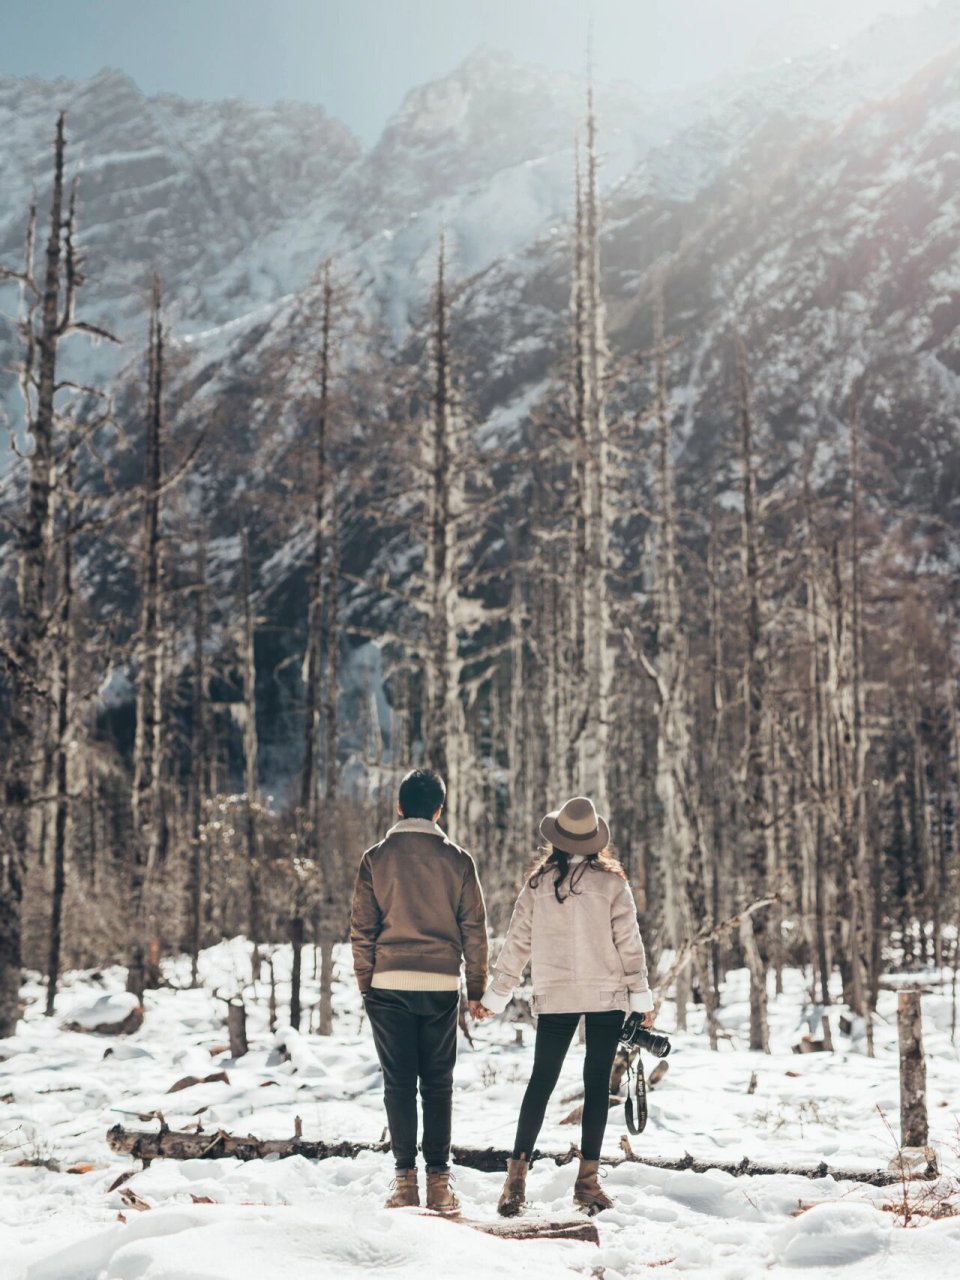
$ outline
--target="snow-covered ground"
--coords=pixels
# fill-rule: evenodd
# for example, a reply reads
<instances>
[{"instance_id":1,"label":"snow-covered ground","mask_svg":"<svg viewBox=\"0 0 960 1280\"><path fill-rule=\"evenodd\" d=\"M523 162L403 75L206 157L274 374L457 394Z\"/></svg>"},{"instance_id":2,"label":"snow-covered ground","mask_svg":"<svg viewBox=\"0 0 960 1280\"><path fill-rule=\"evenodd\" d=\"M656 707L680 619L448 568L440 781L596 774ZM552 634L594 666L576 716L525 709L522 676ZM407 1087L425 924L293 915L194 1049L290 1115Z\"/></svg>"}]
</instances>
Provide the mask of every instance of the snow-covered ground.
<instances>
[{"instance_id":1,"label":"snow-covered ground","mask_svg":"<svg viewBox=\"0 0 960 1280\"><path fill-rule=\"evenodd\" d=\"M910 1190L915 1226L903 1228L899 1189L793 1176L736 1177L720 1172L669 1172L636 1163L610 1169L605 1184L617 1207L596 1219L602 1244L502 1241L412 1210L389 1212L380 1208L391 1177L390 1156L374 1153L313 1163L304 1159L159 1161L111 1191L116 1178L138 1166L108 1150L104 1135L112 1124L153 1125L139 1118L160 1110L171 1126L290 1137L299 1115L305 1138L377 1142L384 1130L378 1067L346 952L340 954L335 992L336 1034L330 1038L267 1029L267 987L247 991L251 1052L235 1064L225 1050L224 997L238 990L248 971L248 947L237 939L202 955L203 988L148 992L144 1026L126 1038L62 1031L62 1022L97 1023L94 1000L122 989L122 972L67 975L55 1020L43 1018L40 985L28 985L29 1010L17 1038L0 1042L0 1275L5 1280L330 1280L382 1273L395 1278L440 1276L633 1278L657 1271L732 1280L806 1272L855 1280L960 1275L960 1218L927 1216L960 1168L960 1067L950 1036L950 994L923 997L932 1139L946 1174L937 1190L919 1182ZM899 1123L894 995L882 997L875 1059L833 1025L836 1052L795 1055L790 1049L804 1030L805 987L800 973L787 973L785 994L771 1008L771 1056L748 1053L745 973L733 973L725 985L722 1023L728 1035L717 1054L708 1051L694 1011L689 1034L677 1035L666 1078L651 1095L648 1131L632 1141L637 1154L696 1156L868 1169L886 1166L894 1152ZM455 1141L463 1145L508 1147L532 1056L532 1029L517 1046L514 1028L499 1021L475 1028L473 1046L461 1044L454 1107ZM574 1168L543 1160L531 1172L529 1191L537 1212L569 1215ZM561 1152L580 1135L559 1122L573 1104L561 1099L576 1090L582 1051L573 1048L548 1115L540 1149ZM470 1218L493 1219L502 1176L457 1167L456 1187ZM612 1111L604 1152L615 1157L625 1128L620 1109ZM177 1080L226 1070L229 1080L167 1092ZM181 962L167 967L167 979L186 988L188 969ZM290 955L280 950L277 975L286 975ZM304 1002L316 1003L316 983L308 981ZM666 1005L659 1023L669 1030L674 1010ZM282 1012L288 986L279 983Z\"/></svg>"}]
</instances>

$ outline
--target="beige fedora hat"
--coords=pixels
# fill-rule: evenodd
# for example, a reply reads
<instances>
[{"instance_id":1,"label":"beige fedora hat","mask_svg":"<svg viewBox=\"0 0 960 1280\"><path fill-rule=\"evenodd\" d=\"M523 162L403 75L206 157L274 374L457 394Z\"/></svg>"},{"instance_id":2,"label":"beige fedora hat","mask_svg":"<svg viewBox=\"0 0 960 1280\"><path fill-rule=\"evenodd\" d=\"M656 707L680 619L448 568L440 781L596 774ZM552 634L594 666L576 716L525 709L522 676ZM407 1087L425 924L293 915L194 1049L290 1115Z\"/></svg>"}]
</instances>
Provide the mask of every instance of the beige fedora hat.
<instances>
[{"instance_id":1,"label":"beige fedora hat","mask_svg":"<svg viewBox=\"0 0 960 1280\"><path fill-rule=\"evenodd\" d=\"M591 855L599 852L609 844L609 829L604 819L598 815L592 801L585 797L574 797L566 802L559 810L548 813L541 821L539 830L544 839L557 848L570 854Z\"/></svg>"}]
</instances>

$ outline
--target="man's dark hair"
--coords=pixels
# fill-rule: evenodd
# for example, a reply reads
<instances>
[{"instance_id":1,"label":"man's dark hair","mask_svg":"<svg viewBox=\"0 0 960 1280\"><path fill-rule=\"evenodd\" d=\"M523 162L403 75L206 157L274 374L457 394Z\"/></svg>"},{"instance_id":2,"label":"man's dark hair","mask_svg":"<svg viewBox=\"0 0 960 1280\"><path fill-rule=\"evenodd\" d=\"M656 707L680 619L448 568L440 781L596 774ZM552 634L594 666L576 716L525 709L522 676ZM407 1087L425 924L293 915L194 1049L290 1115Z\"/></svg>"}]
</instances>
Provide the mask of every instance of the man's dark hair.
<instances>
[{"instance_id":1,"label":"man's dark hair","mask_svg":"<svg viewBox=\"0 0 960 1280\"><path fill-rule=\"evenodd\" d=\"M404 818L432 819L434 814L444 805L446 787L443 778L433 770L424 768L411 770L402 780L399 790L399 807Z\"/></svg>"}]
</instances>

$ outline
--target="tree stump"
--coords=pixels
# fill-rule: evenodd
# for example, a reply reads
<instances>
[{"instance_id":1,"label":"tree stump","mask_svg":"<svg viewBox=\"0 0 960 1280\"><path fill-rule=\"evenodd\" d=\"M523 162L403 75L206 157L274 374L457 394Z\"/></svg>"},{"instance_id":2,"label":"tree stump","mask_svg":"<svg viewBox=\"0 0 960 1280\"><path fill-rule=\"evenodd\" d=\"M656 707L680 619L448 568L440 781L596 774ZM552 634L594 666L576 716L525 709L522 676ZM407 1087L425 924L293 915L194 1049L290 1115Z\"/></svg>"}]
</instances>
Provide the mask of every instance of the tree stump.
<instances>
[{"instance_id":1,"label":"tree stump","mask_svg":"<svg viewBox=\"0 0 960 1280\"><path fill-rule=\"evenodd\" d=\"M245 1008L242 1000L230 1000L228 1004L227 1019L231 1058L237 1059L245 1055L248 1051L245 1020L246 1019Z\"/></svg>"}]
</instances>

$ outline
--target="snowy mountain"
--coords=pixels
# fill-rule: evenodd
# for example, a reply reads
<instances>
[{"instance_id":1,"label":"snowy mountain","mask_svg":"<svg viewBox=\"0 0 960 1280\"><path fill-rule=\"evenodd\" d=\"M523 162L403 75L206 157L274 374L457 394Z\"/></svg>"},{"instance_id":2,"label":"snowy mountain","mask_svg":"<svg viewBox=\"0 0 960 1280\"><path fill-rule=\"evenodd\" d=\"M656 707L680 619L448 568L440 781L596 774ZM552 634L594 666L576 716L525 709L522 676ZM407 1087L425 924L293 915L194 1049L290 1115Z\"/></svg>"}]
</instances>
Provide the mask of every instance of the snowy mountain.
<instances>
[{"instance_id":1,"label":"snowy mountain","mask_svg":"<svg viewBox=\"0 0 960 1280\"><path fill-rule=\"evenodd\" d=\"M147 277L155 267L163 277L170 313L182 333L231 322L304 286L329 253L345 260L369 285L373 310L399 334L427 290L438 229L445 226L457 273L468 276L525 247L548 227L569 218L574 137L584 122L584 84L575 77L523 65L509 55L481 49L448 76L411 91L371 151L319 108L290 103L261 107L241 102L187 102L171 96L146 97L123 73L108 71L83 84L0 77L0 159L5 177L0 217L0 261L19 261L30 194L46 195L56 112L68 110L70 172L79 172L81 241L88 256L87 312L126 339L126 350L77 353L86 376L111 375L143 340ZM821 48L785 63L781 58L684 95L646 95L627 85L597 85L597 108L602 128L602 183L693 200L758 129L775 116L786 115L802 133L889 93L960 38L960 3L944 0L919 14L883 19L840 48ZM18 419L17 392L8 368L16 356L12 325L0 323L0 402ZM11 290L0 297L8 314L16 307Z\"/></svg>"},{"instance_id":2,"label":"snowy mountain","mask_svg":"<svg viewBox=\"0 0 960 1280\"><path fill-rule=\"evenodd\" d=\"M412 92L370 152L318 109L286 105L268 108L144 98L126 78L109 72L86 86L0 81L5 171L14 175L0 228L0 258L16 255L32 173L44 173L55 108L71 107L72 159L83 163L82 239L89 252L88 307L124 329L126 368L116 388L121 415L137 438L145 273L157 263L178 335L168 413L181 444L206 425L209 437L194 477L183 491L178 519L209 516L213 573L227 601L235 584L237 498L250 489L280 513L255 554L263 569L263 612L273 626L264 661L274 667L296 653L303 610L304 540L288 501L299 471L294 456L317 378L316 265L331 252L377 342L352 334L346 359L377 376L350 404L356 440L384 430L390 365L420 358L407 326L422 321L442 226L459 287L452 334L467 410L483 447L510 443L545 393L563 347L568 319L573 142L584 116L584 84L481 50L450 75ZM888 441L903 501L955 524L960 496L960 310L960 1L945 0L918 13L878 22L838 49L823 48L667 101L620 86L597 87L604 206L603 283L615 359L649 348L653 284L665 275L668 332L681 339L671 367L676 415L685 435L679 478L694 493L703 487L731 421L730 358L734 328L749 346L758 412L789 466L813 435L830 442L858 378L871 431ZM412 553L386 519L373 527L357 497L343 551L349 573L398 575ZM84 567L102 608L130 607L130 565L92 552ZM383 622L368 595L353 592L353 622ZM136 452L115 459L121 480L137 480ZM0 328L2 364L10 363L12 332ZM268 733L289 742L282 716L272 716ZM389 470L393 437L384 433L381 463ZM265 741L266 769L286 768ZM523 477L508 472L498 478L509 492ZM340 457L348 481L353 459Z\"/></svg>"}]
</instances>

